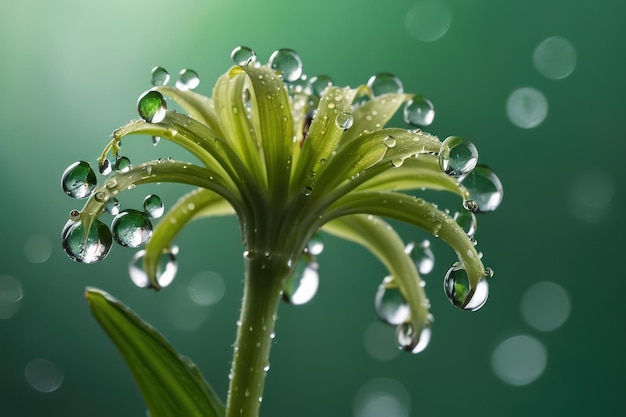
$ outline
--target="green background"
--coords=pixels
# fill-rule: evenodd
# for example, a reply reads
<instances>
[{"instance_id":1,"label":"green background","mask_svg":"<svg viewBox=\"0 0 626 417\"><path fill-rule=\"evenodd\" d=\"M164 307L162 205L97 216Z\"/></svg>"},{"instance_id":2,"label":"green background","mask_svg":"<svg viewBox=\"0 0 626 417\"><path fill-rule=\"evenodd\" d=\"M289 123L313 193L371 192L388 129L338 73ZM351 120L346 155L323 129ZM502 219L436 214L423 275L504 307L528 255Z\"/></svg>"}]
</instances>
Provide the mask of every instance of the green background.
<instances>
[{"instance_id":1,"label":"green background","mask_svg":"<svg viewBox=\"0 0 626 417\"><path fill-rule=\"evenodd\" d=\"M319 257L321 280L318 295L306 306L281 305L262 416L439 416L618 415L622 406L626 371L623 290L624 185L626 62L626 5L623 0L573 1L442 0L451 14L450 28L440 39L426 43L413 38L404 26L407 14L424 1L320 0L314 2L233 0L130 1L126 0L3 1L0 7L0 187L3 197L0 221L0 276L11 276L21 284L24 293L15 315L0 321L0 416L144 416L146 409L121 358L92 317L82 296L85 285L109 290L163 332L179 351L193 358L224 398L242 283L241 243L235 219L208 220L184 231L178 239L180 267L177 281L159 294L135 288L128 278L126 265L133 252L116 245L105 262L90 266L70 262L59 246L59 234L70 210L82 205L62 194L59 175L76 159L94 162L113 129L136 117L136 99L149 85L150 68L160 64L174 75L183 67L194 68L201 76L199 91L209 95L214 80L230 66L229 52L240 43L254 48L263 62L275 48L288 47L299 52L307 75L330 74L338 85L361 85L375 72L390 71L402 80L406 91L428 95L438 111L429 131L443 137L454 134L470 138L504 183L505 197L499 211L480 217L477 239L487 265L495 270L488 303L476 314L457 310L445 299L440 283L455 254L435 240L436 267L425 279L436 322L430 347L420 355L398 354L384 360L373 358L364 342L373 330L382 332L376 350L394 345L393 332L374 327L373 296L386 270L371 256L356 246L327 237L325 252ZM527 335L542 343L548 358L542 376L525 386L512 386L497 377L492 367L492 353L501 342L515 335ZM523 317L519 306L528 287L542 281L556 282L567 292L571 310L564 324L550 332L534 329ZM578 57L572 74L561 80L546 79L533 65L533 51L544 39L557 35L570 40ZM520 129L506 114L506 99L517 87L537 87L550 105L546 120L534 129ZM361 413L358 405L362 386L381 378L401 386L399 398L408 393L403 412ZM185 295L192 276L209 270L223 277L226 295L212 307L197 307ZM60 388L47 394L34 390L25 377L25 366L36 357L52 361L65 375ZM142 139L123 143L130 161L186 155L164 143L155 148ZM146 193L157 192L170 205L184 190L163 185L145 188L125 198L122 204L136 207ZM427 238L421 231L401 225L397 229L407 241ZM550 300L536 308L550 310Z\"/></svg>"}]
</instances>

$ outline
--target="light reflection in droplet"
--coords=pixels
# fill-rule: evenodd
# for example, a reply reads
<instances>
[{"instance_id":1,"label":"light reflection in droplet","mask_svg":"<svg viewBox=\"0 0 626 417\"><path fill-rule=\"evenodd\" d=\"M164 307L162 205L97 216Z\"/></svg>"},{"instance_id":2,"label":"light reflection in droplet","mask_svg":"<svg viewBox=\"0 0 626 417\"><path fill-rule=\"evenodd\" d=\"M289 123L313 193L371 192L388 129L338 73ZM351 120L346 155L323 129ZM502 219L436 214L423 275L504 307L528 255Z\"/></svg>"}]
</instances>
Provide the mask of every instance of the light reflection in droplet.
<instances>
[{"instance_id":1,"label":"light reflection in droplet","mask_svg":"<svg viewBox=\"0 0 626 417\"><path fill-rule=\"evenodd\" d=\"M570 311L570 300L566 291L559 285L553 282L544 281L536 283L529 287L522 296L521 305L521 312L523 317L528 324L534 328L541 331L551 331L556 329L562 325L568 318Z\"/></svg>"},{"instance_id":2,"label":"light reflection in droplet","mask_svg":"<svg viewBox=\"0 0 626 417\"><path fill-rule=\"evenodd\" d=\"M223 297L225 292L225 284L223 278L217 273L210 271L203 271L196 275L192 278L188 288L190 298L197 304L203 306L208 306L213 305L220 301Z\"/></svg>"},{"instance_id":3,"label":"light reflection in droplet","mask_svg":"<svg viewBox=\"0 0 626 417\"><path fill-rule=\"evenodd\" d=\"M508 98L506 104L506 112L511 122L521 128L528 129L533 128L541 124L545 119L548 113L548 103L546 98L542 92L532 87L522 87L512 92Z\"/></svg>"},{"instance_id":4,"label":"light reflection in droplet","mask_svg":"<svg viewBox=\"0 0 626 417\"><path fill-rule=\"evenodd\" d=\"M366 351L371 357L379 361L384 362L388 361L399 355L401 351L395 342L395 327L376 321L369 325L365 331L364 336L364 343Z\"/></svg>"},{"instance_id":5,"label":"light reflection in droplet","mask_svg":"<svg viewBox=\"0 0 626 417\"><path fill-rule=\"evenodd\" d=\"M546 39L537 46L533 54L533 63L535 67L544 77L556 80L565 78L572 73L576 65L577 57L576 50L572 44L566 39L560 36L554 36Z\"/></svg>"},{"instance_id":6,"label":"light reflection in droplet","mask_svg":"<svg viewBox=\"0 0 626 417\"><path fill-rule=\"evenodd\" d=\"M441 38L446 34L450 27L452 19L451 13L449 7L441 1L435 0L424 0L416 3L413 7L407 14L405 20L405 27L410 36L419 41L426 42L431 42Z\"/></svg>"},{"instance_id":7,"label":"light reflection in droplet","mask_svg":"<svg viewBox=\"0 0 626 417\"><path fill-rule=\"evenodd\" d=\"M577 172L572 181L570 186L569 207L571 214L577 219L589 223L594 223L602 220L608 212L615 194L615 186L614 181L610 174L603 170L597 170Z\"/></svg>"},{"instance_id":8,"label":"light reflection in droplet","mask_svg":"<svg viewBox=\"0 0 626 417\"><path fill-rule=\"evenodd\" d=\"M33 360L26 365L25 372L25 377L32 387L36 390L43 393L49 393L58 389L62 384L64 376L63 372L53 363L46 359L39 358Z\"/></svg>"},{"instance_id":9,"label":"light reflection in droplet","mask_svg":"<svg viewBox=\"0 0 626 417\"><path fill-rule=\"evenodd\" d=\"M27 239L24 245L24 255L27 261L34 264L43 263L48 260L52 252L52 247L51 240L47 236L36 234Z\"/></svg>"},{"instance_id":10,"label":"light reflection in droplet","mask_svg":"<svg viewBox=\"0 0 626 417\"><path fill-rule=\"evenodd\" d=\"M501 379L505 383L516 386L523 386L531 383L541 376L545 369L547 364L547 353L543 344L533 337L526 335L516 335L505 340L497 346L492 355L491 362L492 368L497 377Z\"/></svg>"},{"instance_id":11,"label":"light reflection in droplet","mask_svg":"<svg viewBox=\"0 0 626 417\"><path fill-rule=\"evenodd\" d=\"M395 380L387 378L377 378L366 383L359 391L356 396L354 404L354 415L357 417L408 417L410 409L410 396L407 389L399 382Z\"/></svg>"},{"instance_id":12,"label":"light reflection in droplet","mask_svg":"<svg viewBox=\"0 0 626 417\"><path fill-rule=\"evenodd\" d=\"M23 292L21 284L16 278L8 275L0 275L0 319L6 320L12 318L18 310L20 302L23 296Z\"/></svg>"}]
</instances>

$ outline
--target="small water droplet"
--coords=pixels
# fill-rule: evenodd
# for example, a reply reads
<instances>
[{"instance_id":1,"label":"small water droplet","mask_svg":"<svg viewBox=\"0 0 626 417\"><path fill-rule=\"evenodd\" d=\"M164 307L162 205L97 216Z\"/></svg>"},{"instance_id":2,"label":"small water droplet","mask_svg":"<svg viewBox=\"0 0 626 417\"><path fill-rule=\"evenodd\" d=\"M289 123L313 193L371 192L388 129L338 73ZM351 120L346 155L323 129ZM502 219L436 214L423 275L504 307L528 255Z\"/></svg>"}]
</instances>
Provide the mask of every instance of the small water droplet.
<instances>
[{"instance_id":1,"label":"small water droplet","mask_svg":"<svg viewBox=\"0 0 626 417\"><path fill-rule=\"evenodd\" d=\"M167 111L166 101L160 92L154 90L150 90L143 93L139 98L137 103L137 107L139 115L143 120L149 123L159 123L165 118Z\"/></svg>"},{"instance_id":2,"label":"small water droplet","mask_svg":"<svg viewBox=\"0 0 626 417\"><path fill-rule=\"evenodd\" d=\"M167 70L159 66L155 66L151 72L151 84L154 86L162 86L168 83L170 79L170 75Z\"/></svg>"},{"instance_id":3,"label":"small water droplet","mask_svg":"<svg viewBox=\"0 0 626 417\"><path fill-rule=\"evenodd\" d=\"M456 136L448 136L442 143L438 158L440 167L445 173L454 177L459 177L467 174L472 171L477 164L478 160L478 151L473 143L463 138Z\"/></svg>"},{"instance_id":4,"label":"small water droplet","mask_svg":"<svg viewBox=\"0 0 626 417\"><path fill-rule=\"evenodd\" d=\"M152 136L152 142L153 146L157 146L161 140L161 137L157 136Z\"/></svg>"},{"instance_id":5,"label":"small water droplet","mask_svg":"<svg viewBox=\"0 0 626 417\"><path fill-rule=\"evenodd\" d=\"M409 306L396 283L391 276L387 276L379 286L375 298L375 310L379 319L384 322L393 325L397 325L403 323L409 319L411 311Z\"/></svg>"},{"instance_id":6,"label":"small water droplet","mask_svg":"<svg viewBox=\"0 0 626 417\"><path fill-rule=\"evenodd\" d=\"M104 209L110 214L114 216L116 216L120 211L120 204L118 199L114 197L108 199L104 205Z\"/></svg>"},{"instance_id":7,"label":"small water droplet","mask_svg":"<svg viewBox=\"0 0 626 417\"><path fill-rule=\"evenodd\" d=\"M307 253L311 255L316 256L322 253L324 249L324 243L319 234L320 233L315 233L311 238L307 244L306 248L305 248Z\"/></svg>"},{"instance_id":8,"label":"small water droplet","mask_svg":"<svg viewBox=\"0 0 626 417\"><path fill-rule=\"evenodd\" d=\"M470 297L470 287L469 278L464 268L459 264L454 264L447 272L444 279L444 288L446 295L451 303L456 306L465 310L471 311L475 311L481 308L487 300L489 291L487 279L480 279L472 295Z\"/></svg>"},{"instance_id":9,"label":"small water droplet","mask_svg":"<svg viewBox=\"0 0 626 417\"><path fill-rule=\"evenodd\" d=\"M397 341L400 348L408 352L415 354L422 352L429 344L431 337L431 324L427 322L420 331L416 331L411 323L405 323L398 325L396 333Z\"/></svg>"},{"instance_id":10,"label":"small water droplet","mask_svg":"<svg viewBox=\"0 0 626 417\"><path fill-rule=\"evenodd\" d=\"M269 59L269 66L275 71L279 72L285 82L293 82L300 78L302 74L302 63L298 54L294 51L290 49L278 49L272 53Z\"/></svg>"},{"instance_id":11,"label":"small water droplet","mask_svg":"<svg viewBox=\"0 0 626 417\"><path fill-rule=\"evenodd\" d=\"M420 95L415 96L407 102L404 108L403 115L404 121L409 124L416 126L428 126L433 122L435 115L435 111L432 102L425 97Z\"/></svg>"},{"instance_id":12,"label":"small water droplet","mask_svg":"<svg viewBox=\"0 0 626 417\"><path fill-rule=\"evenodd\" d=\"M159 286L162 288L166 287L171 284L175 277L177 272L178 264L176 257L178 251L178 247L173 247L172 249L164 251L158 264L155 278ZM143 264L146 251L144 250L139 250L132 258L129 264L129 275L134 284L140 288L149 288L151 285L150 279L144 269Z\"/></svg>"},{"instance_id":13,"label":"small water droplet","mask_svg":"<svg viewBox=\"0 0 626 417\"><path fill-rule=\"evenodd\" d=\"M388 136L383 139L383 143L386 147L391 148L395 147L396 143L397 143L395 138L392 136Z\"/></svg>"},{"instance_id":14,"label":"small water droplet","mask_svg":"<svg viewBox=\"0 0 626 417\"><path fill-rule=\"evenodd\" d=\"M283 299L290 304L299 305L307 303L313 298L317 291L319 283L318 265L312 256L304 256L301 257L294 273L289 279L285 285L283 295Z\"/></svg>"},{"instance_id":15,"label":"small water droplet","mask_svg":"<svg viewBox=\"0 0 626 417\"><path fill-rule=\"evenodd\" d=\"M325 75L318 75L310 79L309 84L311 89L311 93L319 97L321 97L327 88L333 85L333 81L329 76Z\"/></svg>"},{"instance_id":16,"label":"small water droplet","mask_svg":"<svg viewBox=\"0 0 626 417\"><path fill-rule=\"evenodd\" d=\"M303 194L306 196L310 196L312 194L313 190L313 188L311 187L305 187L303 190Z\"/></svg>"},{"instance_id":17,"label":"small water droplet","mask_svg":"<svg viewBox=\"0 0 626 417\"><path fill-rule=\"evenodd\" d=\"M461 227L468 236L472 236L475 234L477 227L477 222L475 214L469 210L464 210L455 213L453 218L457 224Z\"/></svg>"},{"instance_id":18,"label":"small water droplet","mask_svg":"<svg viewBox=\"0 0 626 417\"><path fill-rule=\"evenodd\" d=\"M346 112L340 112L337 116L335 120L336 123L339 128L345 130L349 129L353 124L354 120L352 115L350 113Z\"/></svg>"},{"instance_id":19,"label":"small water droplet","mask_svg":"<svg viewBox=\"0 0 626 417\"><path fill-rule=\"evenodd\" d=\"M98 219L94 219L86 236L82 222L78 221L69 220L64 227L62 233L62 246L67 255L74 261L89 264L101 261L107 256L112 245L112 237L111 232L107 226Z\"/></svg>"},{"instance_id":20,"label":"small water droplet","mask_svg":"<svg viewBox=\"0 0 626 417\"><path fill-rule=\"evenodd\" d=\"M94 197L96 201L101 203L106 201L107 197L106 193L102 191L100 191L95 193Z\"/></svg>"},{"instance_id":21,"label":"small water droplet","mask_svg":"<svg viewBox=\"0 0 626 417\"><path fill-rule=\"evenodd\" d=\"M126 247L135 248L144 244L148 241L152 234L153 227L147 216L142 212L132 209L127 209L120 212L114 219L112 223L113 238L121 245Z\"/></svg>"},{"instance_id":22,"label":"small water droplet","mask_svg":"<svg viewBox=\"0 0 626 417\"><path fill-rule=\"evenodd\" d=\"M417 269L420 274L426 274L430 273L433 269L435 264L435 257L433 252L430 246L430 241L425 240L420 243L416 245L413 241L407 245L405 249L405 253L409 254L415 264Z\"/></svg>"},{"instance_id":23,"label":"small water droplet","mask_svg":"<svg viewBox=\"0 0 626 417\"><path fill-rule=\"evenodd\" d=\"M256 53L250 48L245 46L237 46L231 53L231 60L236 64L242 66L246 66L256 61L257 57Z\"/></svg>"},{"instance_id":24,"label":"small water droplet","mask_svg":"<svg viewBox=\"0 0 626 417\"><path fill-rule=\"evenodd\" d=\"M400 158L399 158L391 160L391 163L394 168L397 168L402 166L404 162L404 159Z\"/></svg>"},{"instance_id":25,"label":"small water droplet","mask_svg":"<svg viewBox=\"0 0 626 417\"><path fill-rule=\"evenodd\" d=\"M112 171L112 166L109 160L110 159L105 158L103 161L99 161L98 166L98 167L100 174L105 175L109 175Z\"/></svg>"},{"instance_id":26,"label":"small water droplet","mask_svg":"<svg viewBox=\"0 0 626 417\"><path fill-rule=\"evenodd\" d=\"M151 195L146 196L143 202L144 211L148 216L153 218L157 218L161 217L164 212L164 205L160 197L154 194L149 194Z\"/></svg>"},{"instance_id":27,"label":"small water droplet","mask_svg":"<svg viewBox=\"0 0 626 417\"><path fill-rule=\"evenodd\" d=\"M97 184L97 179L95 174L88 163L84 161L77 161L69 166L64 172L62 176L62 186L65 193L73 198L81 199L89 197L94 190Z\"/></svg>"},{"instance_id":28,"label":"small water droplet","mask_svg":"<svg viewBox=\"0 0 626 417\"><path fill-rule=\"evenodd\" d=\"M180 90L192 90L196 88L200 84L200 80L198 74L194 70L188 69L182 69L179 74L179 78L176 82L176 88Z\"/></svg>"},{"instance_id":29,"label":"small water droplet","mask_svg":"<svg viewBox=\"0 0 626 417\"><path fill-rule=\"evenodd\" d=\"M503 187L501 181L496 175L488 166L479 164L459 182L467 189L470 195L471 199L475 201L477 206L477 212L488 212L496 210L501 203L503 198Z\"/></svg>"},{"instance_id":30,"label":"small water droplet","mask_svg":"<svg viewBox=\"0 0 626 417\"><path fill-rule=\"evenodd\" d=\"M121 173L125 173L129 171L132 167L130 160L126 157L124 156L119 156L116 160L115 165L115 169Z\"/></svg>"},{"instance_id":31,"label":"small water droplet","mask_svg":"<svg viewBox=\"0 0 626 417\"><path fill-rule=\"evenodd\" d=\"M367 85L371 89L372 96L376 97L385 94L392 93L396 94L403 93L403 87L402 83L399 78L390 73L385 72L374 75L368 80Z\"/></svg>"}]
</instances>

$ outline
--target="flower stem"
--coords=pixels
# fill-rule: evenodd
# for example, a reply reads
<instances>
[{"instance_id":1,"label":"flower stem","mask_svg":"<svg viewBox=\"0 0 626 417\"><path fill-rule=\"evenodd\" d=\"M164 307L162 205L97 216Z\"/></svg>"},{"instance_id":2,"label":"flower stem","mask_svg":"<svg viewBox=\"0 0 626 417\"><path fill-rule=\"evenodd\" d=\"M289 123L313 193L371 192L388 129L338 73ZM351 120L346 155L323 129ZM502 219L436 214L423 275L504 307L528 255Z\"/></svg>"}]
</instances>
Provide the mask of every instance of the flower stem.
<instances>
[{"instance_id":1,"label":"flower stem","mask_svg":"<svg viewBox=\"0 0 626 417\"><path fill-rule=\"evenodd\" d=\"M277 310L281 297L283 284L289 273L289 269L285 264L256 252L248 252L246 258L244 295L236 340L230 377L230 383L226 411L226 417L257 417L261 403L266 373L269 368L269 354L273 337Z\"/></svg>"}]
</instances>

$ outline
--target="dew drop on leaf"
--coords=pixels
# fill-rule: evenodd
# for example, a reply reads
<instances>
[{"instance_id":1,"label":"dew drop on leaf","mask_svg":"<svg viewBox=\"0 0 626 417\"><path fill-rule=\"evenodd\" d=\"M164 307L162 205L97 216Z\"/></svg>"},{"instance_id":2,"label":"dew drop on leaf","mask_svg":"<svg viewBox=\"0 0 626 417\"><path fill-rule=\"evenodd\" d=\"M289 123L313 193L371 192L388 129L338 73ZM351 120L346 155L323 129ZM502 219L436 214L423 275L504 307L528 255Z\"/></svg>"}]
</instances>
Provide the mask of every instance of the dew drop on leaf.
<instances>
[{"instance_id":1,"label":"dew drop on leaf","mask_svg":"<svg viewBox=\"0 0 626 417\"><path fill-rule=\"evenodd\" d=\"M434 104L424 96L418 95L408 101L405 106L403 112L403 117L405 122L414 126L428 126L433 122L435 115Z\"/></svg>"},{"instance_id":2,"label":"dew drop on leaf","mask_svg":"<svg viewBox=\"0 0 626 417\"><path fill-rule=\"evenodd\" d=\"M496 210L501 203L503 198L503 187L501 181L496 175L488 166L479 164L459 182L468 190L470 197L476 204L477 208L477 212L488 212Z\"/></svg>"},{"instance_id":3,"label":"dew drop on leaf","mask_svg":"<svg viewBox=\"0 0 626 417\"><path fill-rule=\"evenodd\" d=\"M333 85L333 81L329 76L325 75L319 75L311 78L309 84L311 89L311 93L316 96L321 97L326 89Z\"/></svg>"},{"instance_id":4,"label":"dew drop on leaf","mask_svg":"<svg viewBox=\"0 0 626 417\"><path fill-rule=\"evenodd\" d=\"M469 278L466 271L461 265L457 263L450 268L447 272L444 279L444 290L450 302L454 305L462 309L470 311L475 311L481 308L487 300L489 292L488 283L485 278L480 279L473 294L471 295Z\"/></svg>"},{"instance_id":5,"label":"dew drop on leaf","mask_svg":"<svg viewBox=\"0 0 626 417\"><path fill-rule=\"evenodd\" d=\"M89 197L93 192L97 184L97 179L95 173L87 162L83 161L77 161L69 166L64 172L62 176L62 186L65 193L71 197L74 198L80 199Z\"/></svg>"},{"instance_id":6,"label":"dew drop on leaf","mask_svg":"<svg viewBox=\"0 0 626 417\"><path fill-rule=\"evenodd\" d=\"M398 325L403 323L410 318L411 309L401 292L399 288L391 276L387 276L379 286L375 296L375 310L378 317L383 322L393 325Z\"/></svg>"},{"instance_id":7,"label":"dew drop on leaf","mask_svg":"<svg viewBox=\"0 0 626 417\"><path fill-rule=\"evenodd\" d=\"M114 216L116 216L120 211L120 204L118 199L114 197L111 197L106 201L104 205L104 209L110 214Z\"/></svg>"},{"instance_id":8,"label":"dew drop on leaf","mask_svg":"<svg viewBox=\"0 0 626 417\"><path fill-rule=\"evenodd\" d=\"M473 143L463 138L456 136L448 136L442 143L438 158L440 167L443 172L454 177L459 177L467 174L473 170L477 164L478 160L478 151Z\"/></svg>"},{"instance_id":9,"label":"dew drop on leaf","mask_svg":"<svg viewBox=\"0 0 626 417\"><path fill-rule=\"evenodd\" d=\"M109 175L112 171L112 166L109 160L110 159L105 158L103 161L99 161L98 165L98 169L101 175Z\"/></svg>"},{"instance_id":10,"label":"dew drop on leaf","mask_svg":"<svg viewBox=\"0 0 626 417\"><path fill-rule=\"evenodd\" d=\"M162 86L168 83L170 79L170 75L167 70L159 66L155 66L151 72L151 84L154 86Z\"/></svg>"},{"instance_id":11,"label":"dew drop on leaf","mask_svg":"<svg viewBox=\"0 0 626 417\"><path fill-rule=\"evenodd\" d=\"M77 262L89 264L99 262L107 256L112 245L112 237L111 232L107 226L98 219L94 219L86 235L82 221L77 221L69 220L64 227L62 233L62 246L67 255L73 260Z\"/></svg>"},{"instance_id":12,"label":"dew drop on leaf","mask_svg":"<svg viewBox=\"0 0 626 417\"><path fill-rule=\"evenodd\" d=\"M415 354L422 352L429 344L431 337L431 330L430 323L426 323L420 331L416 331L411 323L404 323L397 326L396 335L398 344L400 348L408 352Z\"/></svg>"},{"instance_id":13,"label":"dew drop on leaf","mask_svg":"<svg viewBox=\"0 0 626 417\"><path fill-rule=\"evenodd\" d=\"M164 205L161 198L157 195L153 194L149 194L151 195L146 196L143 202L144 211L149 217L154 218L158 218L162 216L164 212Z\"/></svg>"},{"instance_id":14,"label":"dew drop on leaf","mask_svg":"<svg viewBox=\"0 0 626 417\"><path fill-rule=\"evenodd\" d=\"M401 93L404 91L402 83L399 78L390 73L384 72L383 73L379 73L369 78L367 85L370 89L372 94L374 97L390 93L396 94Z\"/></svg>"},{"instance_id":15,"label":"dew drop on leaf","mask_svg":"<svg viewBox=\"0 0 626 417\"><path fill-rule=\"evenodd\" d=\"M251 48L244 46L237 46L231 53L231 60L236 64L242 66L248 65L255 62L257 58L256 54Z\"/></svg>"},{"instance_id":16,"label":"dew drop on leaf","mask_svg":"<svg viewBox=\"0 0 626 417\"><path fill-rule=\"evenodd\" d=\"M164 119L167 111L167 106L164 98L160 92L154 90L150 90L145 92L139 97L137 107L139 115L143 120L149 123L159 123Z\"/></svg>"},{"instance_id":17,"label":"dew drop on leaf","mask_svg":"<svg viewBox=\"0 0 626 417\"><path fill-rule=\"evenodd\" d=\"M300 78L302 74L302 63L298 54L294 51L290 49L278 49L271 54L268 64L275 71L279 72L285 82L293 82Z\"/></svg>"},{"instance_id":18,"label":"dew drop on leaf","mask_svg":"<svg viewBox=\"0 0 626 417\"><path fill-rule=\"evenodd\" d=\"M391 148L395 147L396 143L396 139L392 136L388 136L383 139L383 143L387 148Z\"/></svg>"},{"instance_id":19,"label":"dew drop on leaf","mask_svg":"<svg viewBox=\"0 0 626 417\"><path fill-rule=\"evenodd\" d=\"M120 212L114 219L112 223L113 238L122 246L133 248L139 247L147 242L151 236L153 228L151 222L145 214L137 210L131 209L127 209Z\"/></svg>"},{"instance_id":20,"label":"dew drop on leaf","mask_svg":"<svg viewBox=\"0 0 626 417\"><path fill-rule=\"evenodd\" d=\"M434 253L430 247L430 241L425 240L418 244L411 242L406 246L405 251L412 259L417 269L420 274L428 274L433 270L435 262L435 258Z\"/></svg>"},{"instance_id":21,"label":"dew drop on leaf","mask_svg":"<svg viewBox=\"0 0 626 417\"><path fill-rule=\"evenodd\" d=\"M339 128L345 130L349 129L353 124L354 120L352 115L350 113L346 112L340 112L337 116L335 120L336 123Z\"/></svg>"},{"instance_id":22,"label":"dew drop on leaf","mask_svg":"<svg viewBox=\"0 0 626 417\"><path fill-rule=\"evenodd\" d=\"M455 213L453 218L457 224L461 227L468 236L472 236L475 234L477 227L477 222L475 214L472 212L467 210L463 210Z\"/></svg>"},{"instance_id":23,"label":"dew drop on leaf","mask_svg":"<svg viewBox=\"0 0 626 417\"><path fill-rule=\"evenodd\" d=\"M176 276L178 265L176 256L178 251L178 247L173 247L172 249L164 251L161 257L156 273L156 281L161 288L168 287ZM146 251L144 250L140 250L134 255L129 264L129 275L134 284L140 288L149 288L151 285L150 279L144 269L143 264Z\"/></svg>"},{"instance_id":24,"label":"dew drop on leaf","mask_svg":"<svg viewBox=\"0 0 626 417\"><path fill-rule=\"evenodd\" d=\"M121 156L116 159L115 164L115 169L120 172L123 173L129 172L132 166L130 161L128 157L122 156Z\"/></svg>"}]
</instances>

